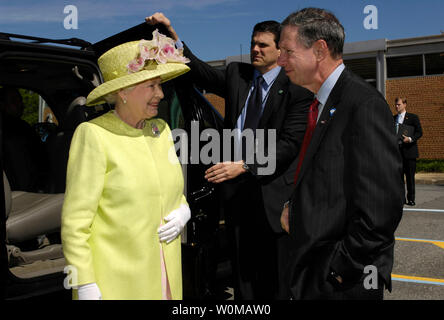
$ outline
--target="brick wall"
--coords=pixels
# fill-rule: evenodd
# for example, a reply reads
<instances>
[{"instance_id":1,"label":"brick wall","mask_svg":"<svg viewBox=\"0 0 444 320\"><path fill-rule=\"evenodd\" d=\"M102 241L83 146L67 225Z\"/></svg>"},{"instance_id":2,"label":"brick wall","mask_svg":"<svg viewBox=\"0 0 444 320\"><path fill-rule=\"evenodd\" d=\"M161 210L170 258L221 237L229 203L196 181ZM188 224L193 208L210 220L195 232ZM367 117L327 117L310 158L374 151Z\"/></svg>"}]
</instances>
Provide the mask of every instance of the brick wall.
<instances>
[{"instance_id":1,"label":"brick wall","mask_svg":"<svg viewBox=\"0 0 444 320\"><path fill-rule=\"evenodd\" d=\"M223 118L225 115L225 100L221 97L217 95L210 93L206 93L208 94L205 94L206 99L209 101L222 116Z\"/></svg>"},{"instance_id":2,"label":"brick wall","mask_svg":"<svg viewBox=\"0 0 444 320\"><path fill-rule=\"evenodd\" d=\"M392 114L396 114L396 110L394 106L394 99L398 96L405 96L407 99L407 111L418 115L419 116L423 132L422 138L418 140L419 154L421 159L444 159L444 76L429 76L425 77L421 77L386 80L386 99L392 110Z\"/></svg>"}]
</instances>

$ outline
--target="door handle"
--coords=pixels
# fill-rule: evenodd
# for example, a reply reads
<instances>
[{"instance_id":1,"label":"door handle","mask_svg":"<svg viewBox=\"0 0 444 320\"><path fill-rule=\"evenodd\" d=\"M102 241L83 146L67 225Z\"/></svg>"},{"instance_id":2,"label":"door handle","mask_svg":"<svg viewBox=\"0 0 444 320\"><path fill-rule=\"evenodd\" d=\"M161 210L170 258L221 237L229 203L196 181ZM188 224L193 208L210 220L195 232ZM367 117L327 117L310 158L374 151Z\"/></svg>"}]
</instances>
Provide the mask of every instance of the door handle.
<instances>
[{"instance_id":1,"label":"door handle","mask_svg":"<svg viewBox=\"0 0 444 320\"><path fill-rule=\"evenodd\" d=\"M214 187L206 186L205 186L200 189L189 194L190 198L193 202L197 202L211 195L214 191Z\"/></svg>"}]
</instances>

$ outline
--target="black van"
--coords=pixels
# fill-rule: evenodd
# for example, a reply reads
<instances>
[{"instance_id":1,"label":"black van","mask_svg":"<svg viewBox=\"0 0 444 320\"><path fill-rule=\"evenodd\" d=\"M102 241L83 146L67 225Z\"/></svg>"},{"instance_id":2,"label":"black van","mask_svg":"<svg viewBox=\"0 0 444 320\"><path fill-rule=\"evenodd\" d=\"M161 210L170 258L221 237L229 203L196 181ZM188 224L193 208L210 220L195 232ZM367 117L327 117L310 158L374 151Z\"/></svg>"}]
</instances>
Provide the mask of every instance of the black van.
<instances>
[{"instance_id":1,"label":"black van","mask_svg":"<svg viewBox=\"0 0 444 320\"><path fill-rule=\"evenodd\" d=\"M17 126L11 126L7 119L0 114L0 163L3 173L3 182L0 186L0 293L3 299L25 299L39 297L53 297L70 299L72 293L64 288L65 266L60 237L61 210L64 196L66 171L70 142L74 131L81 122L90 120L110 110L112 106L105 104L94 107L85 107L85 98L94 87L103 81L97 62L98 57L110 48L125 42L142 39L150 39L154 27L144 23L94 44L78 39L56 40L0 33L0 86L19 88L38 97L40 108L39 119L32 126L39 139L36 143L31 143ZM208 165L198 164L183 164L187 197L193 216L187 225L182 243L184 299L216 298L216 280L229 274L229 265L223 257L224 223L219 211L217 189L203 178ZM171 129L180 128L190 133L192 121L198 121L200 130L211 128L222 130L223 119L193 84L189 77L185 75L163 84L165 106L159 108L159 116L168 122ZM167 34L163 26L157 26L160 32Z\"/></svg>"}]
</instances>

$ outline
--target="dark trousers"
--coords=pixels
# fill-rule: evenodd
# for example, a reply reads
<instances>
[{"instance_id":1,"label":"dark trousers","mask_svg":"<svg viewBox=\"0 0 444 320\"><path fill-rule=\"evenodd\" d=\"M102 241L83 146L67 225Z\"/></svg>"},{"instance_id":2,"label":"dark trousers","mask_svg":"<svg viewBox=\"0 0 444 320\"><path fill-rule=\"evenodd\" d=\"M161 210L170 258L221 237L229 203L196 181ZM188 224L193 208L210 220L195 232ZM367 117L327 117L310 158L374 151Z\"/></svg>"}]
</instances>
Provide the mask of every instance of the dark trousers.
<instances>
[{"instance_id":1,"label":"dark trousers","mask_svg":"<svg viewBox=\"0 0 444 320\"><path fill-rule=\"evenodd\" d=\"M404 157L403 162L403 172L405 176L406 180L407 194L407 201L415 201L415 181L416 163L416 159L405 159Z\"/></svg>"},{"instance_id":2,"label":"dark trousers","mask_svg":"<svg viewBox=\"0 0 444 320\"><path fill-rule=\"evenodd\" d=\"M234 300L272 299L285 299L282 277L285 264L288 260L288 256L290 240L289 236L285 233L276 234L270 227L264 209L260 186L254 182L245 184L239 192L225 204L225 216L230 246L232 254L231 259L233 275Z\"/></svg>"},{"instance_id":3,"label":"dark trousers","mask_svg":"<svg viewBox=\"0 0 444 320\"><path fill-rule=\"evenodd\" d=\"M374 289L366 289L362 283L357 284L351 287L344 290L339 290L332 293L327 294L324 298L326 300L383 300L384 286L383 282L380 278L378 288Z\"/></svg>"}]
</instances>

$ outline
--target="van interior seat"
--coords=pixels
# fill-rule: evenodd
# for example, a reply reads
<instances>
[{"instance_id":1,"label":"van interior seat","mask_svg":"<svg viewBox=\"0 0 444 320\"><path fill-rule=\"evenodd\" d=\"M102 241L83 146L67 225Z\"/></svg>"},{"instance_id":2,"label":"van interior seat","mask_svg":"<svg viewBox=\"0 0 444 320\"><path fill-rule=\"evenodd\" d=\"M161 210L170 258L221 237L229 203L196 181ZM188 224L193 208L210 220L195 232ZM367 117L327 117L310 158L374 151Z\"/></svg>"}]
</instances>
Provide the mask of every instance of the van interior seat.
<instances>
[{"instance_id":1,"label":"van interior seat","mask_svg":"<svg viewBox=\"0 0 444 320\"><path fill-rule=\"evenodd\" d=\"M17 244L24 241L31 240L41 235L49 234L56 231L60 230L61 226L61 214L64 197L64 193L54 194L33 193L21 191L11 191L7 177L3 171L3 179L5 192L6 222L6 235L8 244Z\"/></svg>"},{"instance_id":2,"label":"van interior seat","mask_svg":"<svg viewBox=\"0 0 444 320\"><path fill-rule=\"evenodd\" d=\"M54 193L62 193L65 191L67 166L71 141L75 130L80 123L87 121L85 110L86 97L80 96L71 102L67 109L65 116L59 125L59 131L54 135L50 136L47 140L49 159L49 173L50 181L49 192Z\"/></svg>"}]
</instances>

